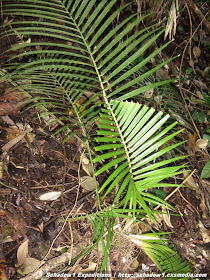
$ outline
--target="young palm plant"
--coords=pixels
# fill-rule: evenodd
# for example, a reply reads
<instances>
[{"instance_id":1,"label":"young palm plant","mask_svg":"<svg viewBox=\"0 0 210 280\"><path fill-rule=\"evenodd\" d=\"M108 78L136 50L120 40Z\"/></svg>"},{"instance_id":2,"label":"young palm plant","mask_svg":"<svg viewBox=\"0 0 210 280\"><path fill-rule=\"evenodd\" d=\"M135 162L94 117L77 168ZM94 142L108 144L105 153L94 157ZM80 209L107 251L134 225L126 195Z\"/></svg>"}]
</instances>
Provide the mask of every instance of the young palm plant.
<instances>
[{"instance_id":1,"label":"young palm plant","mask_svg":"<svg viewBox=\"0 0 210 280\"><path fill-rule=\"evenodd\" d=\"M100 240L103 246L104 254L104 260L101 267L101 271L105 270L113 233L114 218L138 219L148 216L152 222L156 224L156 211L151 207L151 203L164 206L169 209L174 209L167 203L154 195L148 190L166 186L174 186L162 180L180 173L183 166L173 165L180 157L163 160L161 156L180 145L181 142L168 147L166 143L181 131L171 132L176 123L162 128L170 116L163 116L161 112L156 113L154 109L128 100L148 90L162 86L171 81L155 82L138 88L134 86L146 79L171 59L131 79L136 72L141 69L154 57L169 44L169 42L153 52L137 64L132 64L139 56L143 55L158 37L164 32L155 26L143 27L142 20L147 16L139 17L137 13L123 19L122 16L129 4L120 6L116 0L20 0L4 0L3 5L3 15L15 17L13 21L5 24L6 30L2 36L18 35L21 39L27 36L28 41L19 43L6 52L8 56L8 60L4 67L7 71L3 78L12 80L19 88L32 96L37 107L46 108L62 125L59 131L66 130L66 140L82 129L83 139L85 146L88 151L92 168L99 208L99 212L87 214L82 218L88 218L95 232L92 241L95 247ZM113 203L107 208L101 208L101 200L107 196L113 189L117 190ZM108 170L109 176L100 188L97 184L97 176ZM88 131L91 124L96 121L98 125L97 135L94 140ZM181 258L170 271L180 270ZM162 253L162 265L166 267L168 260ZM94 145L97 156L93 155L90 144ZM101 165L98 171L94 168L96 161ZM134 33L133 29L138 23L139 30ZM143 248L152 255L148 245ZM104 234L107 230L108 234L104 243Z\"/></svg>"}]
</instances>

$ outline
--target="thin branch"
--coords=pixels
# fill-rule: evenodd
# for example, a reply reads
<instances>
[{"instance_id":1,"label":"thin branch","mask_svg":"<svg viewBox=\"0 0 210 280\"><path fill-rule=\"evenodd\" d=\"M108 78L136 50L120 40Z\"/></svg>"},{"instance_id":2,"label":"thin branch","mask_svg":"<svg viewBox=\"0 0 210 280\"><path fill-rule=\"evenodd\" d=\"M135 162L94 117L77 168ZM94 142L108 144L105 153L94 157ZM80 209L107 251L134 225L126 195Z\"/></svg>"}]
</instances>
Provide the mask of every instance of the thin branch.
<instances>
[{"instance_id":1,"label":"thin branch","mask_svg":"<svg viewBox=\"0 0 210 280\"><path fill-rule=\"evenodd\" d=\"M173 194L177 192L182 186L183 184L184 186L185 182L187 182L192 175L194 174L195 170L193 170L185 180L175 189L163 200L167 201L172 195L173 197ZM154 210L156 210L162 205L159 205L155 207Z\"/></svg>"},{"instance_id":2,"label":"thin branch","mask_svg":"<svg viewBox=\"0 0 210 280\"><path fill-rule=\"evenodd\" d=\"M207 28L210 33L210 22L206 19L206 15L203 15L203 14L200 10L192 0L185 0L188 4L194 11L204 24Z\"/></svg>"}]
</instances>

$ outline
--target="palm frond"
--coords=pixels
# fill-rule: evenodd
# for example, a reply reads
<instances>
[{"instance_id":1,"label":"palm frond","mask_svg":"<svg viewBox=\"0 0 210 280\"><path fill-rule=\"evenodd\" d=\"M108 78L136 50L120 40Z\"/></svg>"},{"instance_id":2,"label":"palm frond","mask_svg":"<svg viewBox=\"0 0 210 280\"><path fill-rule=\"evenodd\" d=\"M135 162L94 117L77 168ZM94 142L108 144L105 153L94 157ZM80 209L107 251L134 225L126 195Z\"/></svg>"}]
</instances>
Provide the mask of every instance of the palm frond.
<instances>
[{"instance_id":1,"label":"palm frond","mask_svg":"<svg viewBox=\"0 0 210 280\"><path fill-rule=\"evenodd\" d=\"M192 278L186 275L189 275L191 270L190 265L188 265L184 260L183 262L181 258L179 255L172 246L171 244L169 245L163 244L159 244L156 242L147 242L143 241L142 247L145 252L152 260L158 267L162 273L165 279L171 280L174 279L178 280L179 279L188 279ZM175 278L174 275L178 275Z\"/></svg>"},{"instance_id":2,"label":"palm frond","mask_svg":"<svg viewBox=\"0 0 210 280\"><path fill-rule=\"evenodd\" d=\"M109 211L105 214L108 214L104 217L100 216L96 216L96 215L90 219L89 220L94 230L94 235L91 242L96 243L97 241L97 245L100 241L101 245L104 255L103 257L103 261L101 265L100 272L102 272L107 269L107 264L109 253L111 247L113 235L113 221L112 217L109 216L110 211ZM103 236L105 229L107 229L106 238L104 241L105 237L103 237Z\"/></svg>"},{"instance_id":3,"label":"palm frond","mask_svg":"<svg viewBox=\"0 0 210 280\"><path fill-rule=\"evenodd\" d=\"M139 94L148 89L131 90L129 95L124 93L125 89L131 87L136 81L127 84L123 83L126 77L130 76L149 62L151 58L158 54L168 43L157 50L125 74L123 72L136 58L149 48L154 41L161 35L163 31L153 35L158 29L153 29L154 26L143 28L131 36L128 36L135 25L140 23L146 16L136 19L136 14L132 15L113 28L113 22L128 5L121 6L113 12L110 12L116 1L101 0L99 4L96 0L88 1L55 1L44 0L26 1L20 0L18 3L14 1L4 1L3 6L4 15L20 16L24 17L9 24L12 28L6 31L2 36L7 36L15 34L20 34L20 36L28 36L32 38L32 43L23 43L13 46L10 51L21 49L25 50L23 53L10 57L10 64L7 68L15 80L19 82L23 79L31 81L31 87L25 86L31 93L32 87L40 89L41 94L47 95L49 88L43 83L41 79L33 81L36 75L36 71L40 71L42 76L51 74L57 85L57 81L66 90L84 94L86 90L90 90L94 93L98 93L103 94L105 98L113 96L118 97L122 100ZM140 81L155 72L163 64L161 64L154 69L140 76L137 80ZM33 42L34 36L42 36L42 42ZM19 58L29 61L12 64L11 63ZM161 83L152 83L149 88L157 87ZM117 79L112 80L117 74L121 76ZM148 39L147 43L143 44L144 40Z\"/></svg>"},{"instance_id":4,"label":"palm frond","mask_svg":"<svg viewBox=\"0 0 210 280\"><path fill-rule=\"evenodd\" d=\"M137 19L137 13L121 21L119 25L113 26L113 23L126 7L126 5L116 8L116 1L103 0L99 2L95 0L87 1L80 0L76 1L40 0L6 1L2 2L4 15L14 16L15 20L9 24L8 29L1 36L9 36L15 34L31 37L32 43L21 43L14 46L7 52L9 58L5 67L9 73L3 78L11 78L18 84L22 86L23 90L35 96L36 106L45 107L65 124L62 129L67 128L68 134L67 138L72 135L71 131L76 132L82 126L83 137L87 138L87 127L98 117L102 100L108 106L111 97L123 100L140 94L146 90L162 85L169 82L155 82L138 89L132 89L133 84L146 78L157 70L162 64L138 77L131 82L123 82L145 65L169 43L167 43L159 49L154 52L134 67L127 71L127 67L133 63L140 55L148 49L163 32L153 26L142 28L132 34L133 27L141 22L146 16L141 17ZM84 97L86 101L80 107L79 100ZM15 55L13 54L21 49L21 53Z\"/></svg>"},{"instance_id":5,"label":"palm frond","mask_svg":"<svg viewBox=\"0 0 210 280\"><path fill-rule=\"evenodd\" d=\"M177 131L169 135L165 135L177 124L175 122L161 131L160 129L167 120L169 115L162 117L162 112L156 113L154 109L133 102L111 101L110 106L102 110L99 126L98 136L95 141L104 145L94 147L96 151L104 151L101 155L94 159L95 162L110 160L105 165L96 172L96 176L109 169L111 174L101 187L100 192L107 188L104 197L108 195L112 189L119 185L119 189L116 197L113 203L117 201L125 188L128 188L126 193L124 208L130 200L134 213L138 203L147 213L152 220L152 212L145 202L155 198L151 194L144 192L151 188L161 186L161 181L167 178L180 173L180 169L184 166L174 166L170 167L166 165L184 157L175 158L168 160L160 160L162 155L168 152L182 143L179 143L169 146L164 147L165 143L181 132ZM160 200L159 202L165 203Z\"/></svg>"},{"instance_id":6,"label":"palm frond","mask_svg":"<svg viewBox=\"0 0 210 280\"><path fill-rule=\"evenodd\" d=\"M144 251L152 260L157 266L160 270L164 279L172 280L173 279L191 279L189 275L191 274L191 268L189 264L182 260L177 252L175 247L170 241L165 238L161 238L161 233L158 234L154 233L149 234L137 235L127 235L126 237L137 245L141 247ZM167 235L164 232L163 235Z\"/></svg>"}]
</instances>

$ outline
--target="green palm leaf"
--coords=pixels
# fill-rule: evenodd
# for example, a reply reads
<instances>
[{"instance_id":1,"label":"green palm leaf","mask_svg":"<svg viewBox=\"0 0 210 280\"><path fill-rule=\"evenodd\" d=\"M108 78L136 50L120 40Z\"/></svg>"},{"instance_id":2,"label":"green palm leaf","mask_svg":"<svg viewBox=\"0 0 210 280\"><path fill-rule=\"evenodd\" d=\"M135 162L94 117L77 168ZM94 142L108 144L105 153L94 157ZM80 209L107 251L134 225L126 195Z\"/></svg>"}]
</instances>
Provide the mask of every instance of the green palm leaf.
<instances>
[{"instance_id":1,"label":"green palm leaf","mask_svg":"<svg viewBox=\"0 0 210 280\"><path fill-rule=\"evenodd\" d=\"M169 280L176 279L176 280L181 279L190 279L190 278L187 274L189 275L191 270L190 266L184 261L182 261L182 260L178 254L172 246L172 244L167 245L163 242L151 241L153 242L145 241L143 242L142 243L142 248L145 252L153 261L158 267L163 274L164 278ZM172 275L177 275L177 277L176 277L172 276ZM169 275L169 273L172 277L168 276L166 276ZM183 277L183 275L186 275L186 277Z\"/></svg>"},{"instance_id":2,"label":"green palm leaf","mask_svg":"<svg viewBox=\"0 0 210 280\"><path fill-rule=\"evenodd\" d=\"M28 79L36 90L42 81L34 84L33 77L36 71L41 70L42 76L51 73L54 79L59 82L66 89L77 90L79 92L91 89L93 93L98 92L103 93L104 97L113 96L120 93L119 98L124 99L128 97L122 91L131 86L133 83L124 84L119 89L119 84L138 70L142 68L149 60L160 52L168 43L166 44L146 58L138 65L117 79L113 80L116 75L121 73L140 55L149 48L154 41L161 35L162 31L151 37L157 30L150 30L153 26L141 29L132 36L128 36L135 25L140 23L146 16L136 19L136 14L129 17L113 28L113 22L126 6L122 6L113 12L110 12L116 1L111 1L103 0L98 4L96 0L88 1L79 0L75 1L44 0L26 1L20 0L19 2L7 0L3 2L3 10L5 15L24 16L24 19L15 21L9 24L13 28L4 32L2 36L6 36L16 34L22 36L26 35L33 38L33 36L42 36L42 42L22 43L11 48L11 50L25 49L25 52L11 57L9 61L13 61L19 58L33 58L31 62L10 64L8 68L13 78L18 82ZM138 78L139 81L154 73L161 65ZM44 83L40 89L41 93L46 95L44 89L49 90ZM129 97L139 94L143 91L131 91ZM159 86L158 82L149 86L149 88ZM32 91L31 87L25 85L25 90ZM146 38L150 38L146 44L141 45ZM42 47L41 51L34 49ZM118 85L114 91L110 90Z\"/></svg>"},{"instance_id":3,"label":"green palm leaf","mask_svg":"<svg viewBox=\"0 0 210 280\"><path fill-rule=\"evenodd\" d=\"M180 279L191 279L189 275L191 274L191 269L189 264L182 260L177 252L175 247L170 241L165 238L162 238L161 235L166 235L166 233L160 233L158 234L154 233L149 234L137 235L124 235L137 245L141 247L144 251L152 260L157 266L160 270L164 279L172 280L173 279L179 280Z\"/></svg>"},{"instance_id":4,"label":"green palm leaf","mask_svg":"<svg viewBox=\"0 0 210 280\"><path fill-rule=\"evenodd\" d=\"M109 169L111 174L98 192L102 192L106 187L104 198L119 184L119 190L113 203L116 202L127 186L128 188L125 198L124 208L130 200L130 207L132 206L134 213L135 213L137 203L145 210L152 220L153 213L147 205L145 201L151 201L155 198L145 191L150 188L161 186L161 181L169 177L180 173L180 169L184 166L176 166L169 167L168 164L184 157L175 158L168 160L161 160L161 156L182 143L178 143L164 148L165 143L178 134L180 131L175 132L167 136L166 134L177 124L174 123L162 130L161 128L167 120L169 116L162 117L162 112L156 113L154 109L143 106L137 103L127 102L111 101L108 109L103 109L100 120L98 134L104 137L96 137L96 141L104 144L95 147L95 151L103 151L103 154L94 159L94 162L110 160L105 165L96 172L96 176ZM158 203L164 203L160 199Z\"/></svg>"},{"instance_id":5,"label":"green palm leaf","mask_svg":"<svg viewBox=\"0 0 210 280\"><path fill-rule=\"evenodd\" d=\"M13 46L8 52L9 58L5 67L9 73L3 77L12 79L16 84L21 85L22 89L35 97L36 105L40 107L45 107L56 116L58 120L63 121L63 127L59 131L66 129L68 133L66 141L73 133L77 133L79 127L82 127L83 136L87 139L87 128L98 116L101 109L101 99L109 108L109 99L114 97L121 100L140 94L144 91L162 85L166 82L153 83L138 89L132 89L133 85L149 76L164 64L160 64L154 69L148 71L132 81L124 82L146 64L165 47L169 44L167 43L153 53L127 72L127 67L148 49L163 32L153 26L142 28L133 34L131 30L147 16L137 18L137 13L121 21L119 25L113 26L114 21L126 7L127 5L116 8L116 1L103 0L99 2L95 0L87 1L80 0L76 1L66 0L30 0L10 1L4 0L3 5L4 15L11 15L15 17L14 22L4 25L8 28L1 36L19 35L31 37L32 43L21 43ZM81 97L88 98L82 106L77 106ZM21 53L14 55L14 50L16 54L21 49ZM119 157L113 162L119 161ZM129 94L124 92L129 90Z\"/></svg>"}]
</instances>

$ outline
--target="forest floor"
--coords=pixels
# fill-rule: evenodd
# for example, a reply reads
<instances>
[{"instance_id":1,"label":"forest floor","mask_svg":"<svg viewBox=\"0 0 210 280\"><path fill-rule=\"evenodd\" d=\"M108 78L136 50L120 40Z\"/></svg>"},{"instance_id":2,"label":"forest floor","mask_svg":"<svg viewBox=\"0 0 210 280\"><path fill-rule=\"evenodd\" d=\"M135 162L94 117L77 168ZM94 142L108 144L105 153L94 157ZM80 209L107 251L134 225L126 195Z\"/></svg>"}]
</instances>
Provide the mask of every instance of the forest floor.
<instances>
[{"instance_id":1,"label":"forest floor","mask_svg":"<svg viewBox=\"0 0 210 280\"><path fill-rule=\"evenodd\" d=\"M39 116L38 109L25 106L22 102L23 96L8 82L1 82L0 87L0 143L2 155L0 161L0 219L1 223L0 236L0 258L7 263L0 262L0 275L5 272L9 280L22 278L21 273L27 274L31 267L36 267L39 260L49 260L59 256L67 249L72 248L72 258L78 254L87 245L92 233L88 221L75 221L70 224L63 222L69 213L86 213L97 209L95 192L80 184L80 178L88 175L89 161L81 143L74 137L62 144L64 136L61 132L51 138L52 133ZM165 60L170 57L180 55L158 73L159 78L163 80L176 76L179 80L177 87L184 110L179 112L175 117L179 124L179 128L185 128L185 142L183 151L190 156L186 159L188 166L183 176L179 176L177 180L180 184L185 180L185 187L178 190L170 197L169 202L177 211L178 215L169 215L168 219L162 221L164 230L171 233L170 238L176 245L181 257L191 263L194 273L209 273L209 248L210 240L209 233L210 223L209 216L210 208L209 201L210 191L208 178L201 178L201 174L205 165L209 159L209 122L210 118L208 88L210 79L209 60L209 53L210 43L207 39L209 35L208 29L201 22L193 10L191 22L186 8L178 22L177 31L174 40L161 55L160 59ZM151 261L140 249L125 241L118 245L117 236L109 257L110 272L153 272L158 271ZM98 268L102 259L100 248L83 258L80 258L74 265L72 272L80 272L87 273ZM9 46L8 38L4 37L1 41L0 48L2 61L4 61L4 52ZM30 263L22 267L25 251L32 258ZM141 225L136 225L136 231L147 232L146 228ZM170 194L171 190L165 189L166 194ZM78 279L72 276L67 279ZM196 32L192 38L192 30ZM24 240L28 241L21 247ZM14 36L14 41L19 39ZM52 277L48 279L60 279ZM102 176L99 180L104 181Z\"/></svg>"}]
</instances>

